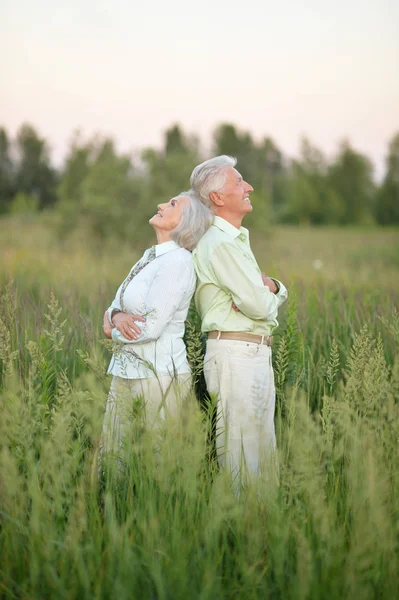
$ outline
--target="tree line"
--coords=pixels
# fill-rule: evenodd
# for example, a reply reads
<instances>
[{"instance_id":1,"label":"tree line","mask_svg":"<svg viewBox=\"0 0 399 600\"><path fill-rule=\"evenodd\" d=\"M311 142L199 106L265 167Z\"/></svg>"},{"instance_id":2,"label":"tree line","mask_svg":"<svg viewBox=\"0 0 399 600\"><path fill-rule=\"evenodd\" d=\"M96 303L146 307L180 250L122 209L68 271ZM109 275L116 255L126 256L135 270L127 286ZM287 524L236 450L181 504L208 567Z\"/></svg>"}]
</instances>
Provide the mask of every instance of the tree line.
<instances>
[{"instance_id":1,"label":"tree line","mask_svg":"<svg viewBox=\"0 0 399 600\"><path fill-rule=\"evenodd\" d=\"M118 152L113 139L97 135L85 140L78 132L73 135L63 166L57 170L52 163L48 142L31 124L23 124L12 140L4 127L0 129L0 214L51 210L58 215L61 232L66 235L78 226L89 228L94 236L101 238L116 235L127 240L133 234L140 237L144 224L153 213L155 205L188 188L190 174L194 166L206 158L201 154L199 138L184 132L178 124L165 131L161 149L146 148L136 157ZM247 224L261 230L271 222L320 225L329 224L342 225L375 223L383 225L399 225L399 132L392 137L387 148L385 176L379 185L373 178L373 166L368 157L354 149L348 140L342 141L334 158L329 161L323 152L306 138L301 139L299 158L288 159L269 136L257 142L248 131L241 131L234 124L223 123L214 130L212 141L212 155L227 154L237 157L239 170L255 189L252 198L256 211L249 215Z\"/></svg>"}]
</instances>

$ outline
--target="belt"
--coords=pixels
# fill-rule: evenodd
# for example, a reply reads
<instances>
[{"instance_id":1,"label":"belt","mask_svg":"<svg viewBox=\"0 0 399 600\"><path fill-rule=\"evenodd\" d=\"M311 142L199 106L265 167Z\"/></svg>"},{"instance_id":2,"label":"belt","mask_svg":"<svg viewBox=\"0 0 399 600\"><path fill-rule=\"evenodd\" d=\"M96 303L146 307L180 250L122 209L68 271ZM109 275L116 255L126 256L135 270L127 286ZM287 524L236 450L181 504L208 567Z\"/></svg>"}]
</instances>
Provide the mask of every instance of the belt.
<instances>
[{"instance_id":1,"label":"belt","mask_svg":"<svg viewBox=\"0 0 399 600\"><path fill-rule=\"evenodd\" d=\"M208 339L217 339L234 340L241 341L250 342L258 344L263 344L268 346L272 346L273 342L273 336L259 335L250 333L242 332L231 332L209 331L208 334Z\"/></svg>"}]
</instances>

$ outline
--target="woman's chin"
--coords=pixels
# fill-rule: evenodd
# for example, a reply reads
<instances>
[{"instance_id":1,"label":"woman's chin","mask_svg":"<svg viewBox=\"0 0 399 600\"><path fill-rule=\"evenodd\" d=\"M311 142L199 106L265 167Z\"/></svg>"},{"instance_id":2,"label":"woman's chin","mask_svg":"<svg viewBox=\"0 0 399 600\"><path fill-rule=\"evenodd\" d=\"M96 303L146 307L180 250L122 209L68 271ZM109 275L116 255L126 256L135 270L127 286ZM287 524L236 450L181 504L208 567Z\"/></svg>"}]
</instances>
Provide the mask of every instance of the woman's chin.
<instances>
[{"instance_id":1,"label":"woman's chin","mask_svg":"<svg viewBox=\"0 0 399 600\"><path fill-rule=\"evenodd\" d=\"M156 214L149 219L149 224L153 226L156 222L158 215Z\"/></svg>"}]
</instances>

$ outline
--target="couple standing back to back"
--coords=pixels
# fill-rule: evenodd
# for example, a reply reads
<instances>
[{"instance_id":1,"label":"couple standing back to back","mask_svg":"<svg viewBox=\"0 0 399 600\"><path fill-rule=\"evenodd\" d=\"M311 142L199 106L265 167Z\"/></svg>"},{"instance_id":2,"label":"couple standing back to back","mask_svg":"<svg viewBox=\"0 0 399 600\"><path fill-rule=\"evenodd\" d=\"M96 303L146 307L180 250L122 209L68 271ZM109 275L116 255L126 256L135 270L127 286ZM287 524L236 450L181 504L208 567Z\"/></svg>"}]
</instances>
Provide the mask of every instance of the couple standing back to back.
<instances>
[{"instance_id":1,"label":"couple standing back to back","mask_svg":"<svg viewBox=\"0 0 399 600\"><path fill-rule=\"evenodd\" d=\"M275 409L275 393L271 354L272 333L277 324L278 307L287 299L287 291L282 283L261 273L250 247L248 230L242 227L243 217L252 210L250 195L253 189L235 168L236 160L227 156L218 156L195 167L190 179L192 189L158 206L158 212L149 220L156 232L158 244L145 252L118 290L114 301L104 316L104 333L118 344L118 351L114 353L108 372L113 375L104 424L104 448L107 449L106 436L111 433L118 443L127 432L127 424L121 417L121 399L143 396L147 414L153 423L155 414L162 418L167 410L172 413L179 410L175 384L190 387L190 373L183 339L185 322L191 298L195 289L195 302L202 321L201 331L208 335L204 365L204 373L208 391L217 396L217 451L219 465L228 469L236 477L244 467L248 473L258 473L263 459L273 455L275 447L274 415Z\"/></svg>"}]
</instances>

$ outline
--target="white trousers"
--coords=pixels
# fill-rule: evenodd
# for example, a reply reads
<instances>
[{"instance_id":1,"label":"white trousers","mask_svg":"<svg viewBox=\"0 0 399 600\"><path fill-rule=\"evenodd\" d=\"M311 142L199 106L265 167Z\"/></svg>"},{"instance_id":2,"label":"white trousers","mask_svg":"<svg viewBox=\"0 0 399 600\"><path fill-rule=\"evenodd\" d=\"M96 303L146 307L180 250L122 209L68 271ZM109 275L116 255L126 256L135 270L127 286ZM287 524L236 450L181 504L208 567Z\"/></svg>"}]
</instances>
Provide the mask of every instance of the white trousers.
<instances>
[{"instance_id":1,"label":"white trousers","mask_svg":"<svg viewBox=\"0 0 399 600\"><path fill-rule=\"evenodd\" d=\"M133 425L148 428L158 428L168 415L174 418L178 416L191 385L191 374L182 374L174 377L164 376L141 379L129 379L113 376L105 412L100 453L107 452L119 453L125 441L129 443L128 437Z\"/></svg>"},{"instance_id":2,"label":"white trousers","mask_svg":"<svg viewBox=\"0 0 399 600\"><path fill-rule=\"evenodd\" d=\"M274 423L275 403L275 390L271 348L251 342L212 339L207 341L207 347L204 362L204 373L208 391L213 394L217 394L217 409L216 444L219 465L228 469L233 476L242 476L244 472L251 474L263 471L262 465L269 467L271 462L275 467L275 453L276 443Z\"/></svg>"}]
</instances>

